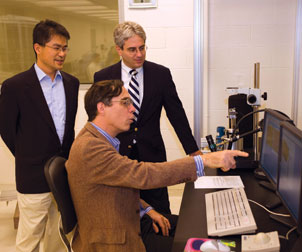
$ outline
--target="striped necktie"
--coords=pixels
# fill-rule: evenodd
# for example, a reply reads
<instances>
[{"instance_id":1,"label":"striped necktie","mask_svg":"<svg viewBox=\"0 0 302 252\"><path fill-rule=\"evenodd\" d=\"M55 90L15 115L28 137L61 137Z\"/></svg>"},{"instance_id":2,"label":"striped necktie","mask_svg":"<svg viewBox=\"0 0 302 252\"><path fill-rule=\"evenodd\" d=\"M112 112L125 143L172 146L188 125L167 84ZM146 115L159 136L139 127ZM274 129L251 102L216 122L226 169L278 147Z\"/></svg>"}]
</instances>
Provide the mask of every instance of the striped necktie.
<instances>
[{"instance_id":1,"label":"striped necktie","mask_svg":"<svg viewBox=\"0 0 302 252\"><path fill-rule=\"evenodd\" d=\"M140 109L140 105L139 90L139 84L137 81L136 76L137 72L135 69L131 69L133 70L130 70L131 79L129 83L128 93L129 93L133 101L133 105L135 108L136 109L134 113L135 117L135 120L137 120Z\"/></svg>"}]
</instances>

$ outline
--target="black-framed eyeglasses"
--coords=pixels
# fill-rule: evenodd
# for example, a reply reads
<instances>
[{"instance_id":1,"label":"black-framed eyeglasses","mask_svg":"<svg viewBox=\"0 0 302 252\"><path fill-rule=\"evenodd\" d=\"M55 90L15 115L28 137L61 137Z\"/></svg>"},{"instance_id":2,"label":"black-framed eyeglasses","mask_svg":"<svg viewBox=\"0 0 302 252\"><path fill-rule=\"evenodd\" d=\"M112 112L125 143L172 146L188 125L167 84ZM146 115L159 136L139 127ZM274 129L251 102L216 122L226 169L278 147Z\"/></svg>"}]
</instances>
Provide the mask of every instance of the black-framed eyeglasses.
<instances>
[{"instance_id":1,"label":"black-framed eyeglasses","mask_svg":"<svg viewBox=\"0 0 302 252\"><path fill-rule=\"evenodd\" d=\"M45 45L45 47L48 47L56 51L56 53L60 53L62 51L64 53L68 53L70 50L71 49L66 46L62 47L58 46L53 46Z\"/></svg>"},{"instance_id":2,"label":"black-framed eyeglasses","mask_svg":"<svg viewBox=\"0 0 302 252\"><path fill-rule=\"evenodd\" d=\"M110 101L113 102L120 102L120 104L126 107L130 107L128 106L133 105L133 102L131 98L129 97L127 97L120 100L116 101Z\"/></svg>"}]
</instances>

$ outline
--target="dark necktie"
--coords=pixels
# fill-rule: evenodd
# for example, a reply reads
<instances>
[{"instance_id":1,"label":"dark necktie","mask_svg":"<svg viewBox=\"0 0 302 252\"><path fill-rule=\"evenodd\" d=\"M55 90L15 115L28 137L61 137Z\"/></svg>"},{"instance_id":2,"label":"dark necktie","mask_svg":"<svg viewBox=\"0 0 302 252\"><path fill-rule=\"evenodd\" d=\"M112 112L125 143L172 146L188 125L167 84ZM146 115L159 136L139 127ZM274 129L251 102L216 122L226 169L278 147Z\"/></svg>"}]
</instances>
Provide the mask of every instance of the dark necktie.
<instances>
[{"instance_id":1,"label":"dark necktie","mask_svg":"<svg viewBox=\"0 0 302 252\"><path fill-rule=\"evenodd\" d=\"M129 93L133 101L133 105L135 108L136 109L134 113L135 117L135 120L137 120L140 109L140 105L139 90L139 84L137 81L136 77L137 71L134 69L133 69L129 72L131 76L131 79L129 83L128 93Z\"/></svg>"}]
</instances>

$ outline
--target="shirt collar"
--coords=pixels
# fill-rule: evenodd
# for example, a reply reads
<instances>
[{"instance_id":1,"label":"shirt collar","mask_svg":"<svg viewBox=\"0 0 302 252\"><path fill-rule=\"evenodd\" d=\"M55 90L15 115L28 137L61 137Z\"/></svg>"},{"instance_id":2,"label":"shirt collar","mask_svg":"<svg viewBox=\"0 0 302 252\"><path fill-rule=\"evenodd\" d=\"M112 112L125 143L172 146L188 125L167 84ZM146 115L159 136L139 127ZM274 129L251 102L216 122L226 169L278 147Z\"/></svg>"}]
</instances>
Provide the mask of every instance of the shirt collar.
<instances>
[{"instance_id":1,"label":"shirt collar","mask_svg":"<svg viewBox=\"0 0 302 252\"><path fill-rule=\"evenodd\" d=\"M36 62L34 66L34 67L37 74L38 80L40 81L47 76L49 77L37 64ZM62 79L62 76L59 70L57 70L56 73L55 80L58 76L59 77Z\"/></svg>"},{"instance_id":2,"label":"shirt collar","mask_svg":"<svg viewBox=\"0 0 302 252\"><path fill-rule=\"evenodd\" d=\"M122 65L122 69L123 69L130 75L129 71L130 72L131 69L132 71L132 68L130 68L126 65L125 64L123 61L123 59L121 63ZM144 66L134 69L139 73L142 71L143 67Z\"/></svg>"},{"instance_id":3,"label":"shirt collar","mask_svg":"<svg viewBox=\"0 0 302 252\"><path fill-rule=\"evenodd\" d=\"M106 139L110 142L117 151L119 151L120 141L119 142L118 138L114 138L111 136L105 131L96 125L94 123L90 122Z\"/></svg>"}]
</instances>

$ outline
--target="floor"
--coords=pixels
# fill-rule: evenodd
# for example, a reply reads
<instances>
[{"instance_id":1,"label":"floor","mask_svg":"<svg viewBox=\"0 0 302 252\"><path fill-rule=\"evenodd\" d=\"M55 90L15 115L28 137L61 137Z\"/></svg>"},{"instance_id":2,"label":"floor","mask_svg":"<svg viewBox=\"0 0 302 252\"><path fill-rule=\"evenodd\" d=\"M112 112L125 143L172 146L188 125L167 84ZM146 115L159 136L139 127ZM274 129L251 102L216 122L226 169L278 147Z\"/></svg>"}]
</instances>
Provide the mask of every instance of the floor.
<instances>
[{"instance_id":1,"label":"floor","mask_svg":"<svg viewBox=\"0 0 302 252\"><path fill-rule=\"evenodd\" d=\"M14 228L13 217L16 205L16 200L12 200L7 202L5 201L0 201L0 251L9 252L15 252L15 245L16 231ZM177 185L168 188L169 192L170 202L171 206L171 210L173 214L178 214L179 212L183 190L183 185ZM11 189L11 186L0 185L0 191L7 188Z\"/></svg>"},{"instance_id":2,"label":"floor","mask_svg":"<svg viewBox=\"0 0 302 252\"><path fill-rule=\"evenodd\" d=\"M7 194L7 192L11 192L15 189L15 185L5 185L1 184L0 187L0 251L10 252L14 252L15 250L15 240L17 231L14 229L14 225L13 218L16 206L16 199L12 200L11 199L16 197L7 196L12 194L11 193ZM10 201L5 201L6 199Z\"/></svg>"}]
</instances>

